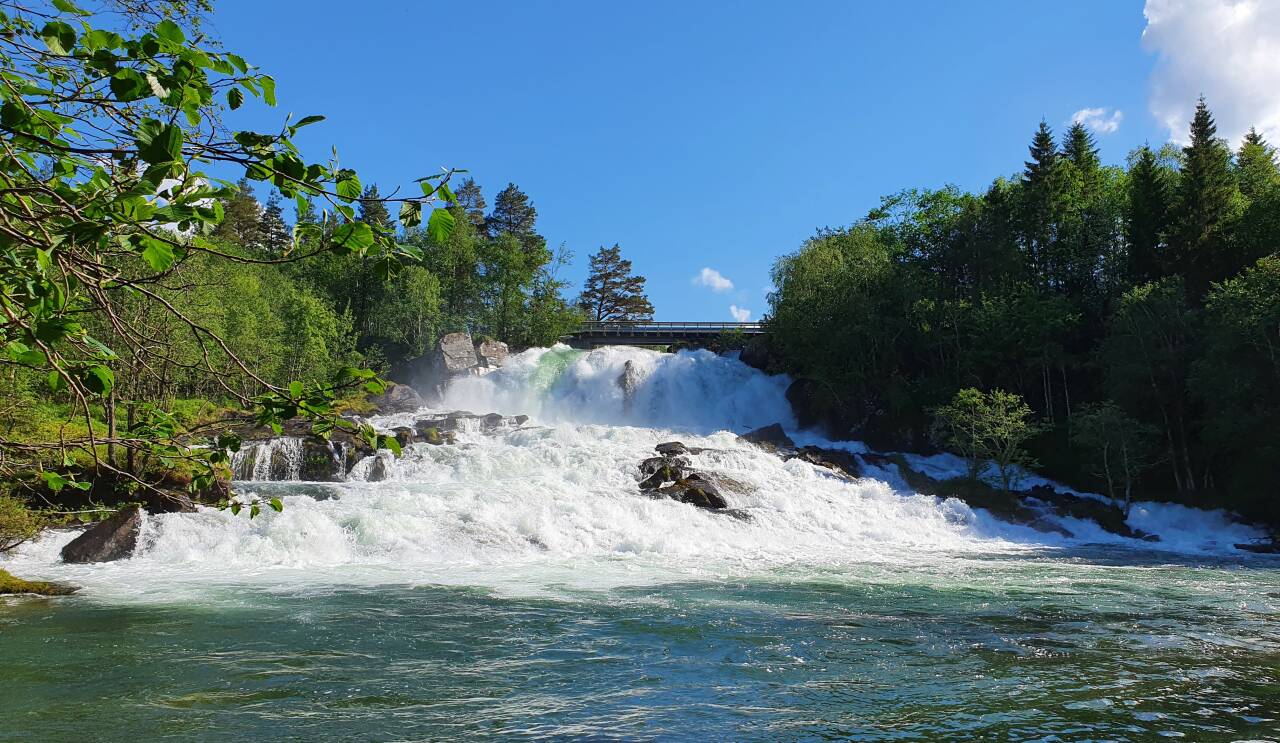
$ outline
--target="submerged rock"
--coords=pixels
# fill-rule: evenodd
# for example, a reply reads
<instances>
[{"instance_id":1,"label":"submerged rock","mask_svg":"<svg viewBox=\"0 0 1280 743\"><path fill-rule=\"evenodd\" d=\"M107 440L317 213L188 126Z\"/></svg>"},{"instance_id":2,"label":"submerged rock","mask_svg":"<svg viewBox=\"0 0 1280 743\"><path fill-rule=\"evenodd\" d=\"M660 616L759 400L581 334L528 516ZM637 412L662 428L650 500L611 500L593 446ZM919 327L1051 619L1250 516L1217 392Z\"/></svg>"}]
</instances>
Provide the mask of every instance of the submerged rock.
<instances>
[{"instance_id":1,"label":"submerged rock","mask_svg":"<svg viewBox=\"0 0 1280 743\"><path fill-rule=\"evenodd\" d=\"M851 478L857 478L861 476L861 466L856 456L846 451L810 446L806 446L783 458L787 461L797 459L819 467L824 468Z\"/></svg>"},{"instance_id":2,"label":"submerged rock","mask_svg":"<svg viewBox=\"0 0 1280 743\"><path fill-rule=\"evenodd\" d=\"M29 595L52 596L68 595L76 592L79 588L62 583L24 580L16 577L0 568L0 595Z\"/></svg>"},{"instance_id":3,"label":"submerged rock","mask_svg":"<svg viewBox=\"0 0 1280 743\"><path fill-rule=\"evenodd\" d=\"M715 484L710 479L698 472L694 472L670 485L659 488L653 492L654 495L670 498L683 503L710 510L718 510L727 508L728 503Z\"/></svg>"},{"instance_id":4,"label":"submerged rock","mask_svg":"<svg viewBox=\"0 0 1280 743\"><path fill-rule=\"evenodd\" d=\"M86 563L114 561L131 556L136 547L142 524L143 513L140 507L135 505L121 510L109 518L92 526L64 547L61 553L63 561L73 563Z\"/></svg>"},{"instance_id":5,"label":"submerged rock","mask_svg":"<svg viewBox=\"0 0 1280 743\"><path fill-rule=\"evenodd\" d=\"M794 441L787 435L781 424L775 423L754 430L739 436L739 440L768 447L789 449L795 447Z\"/></svg>"}]
</instances>

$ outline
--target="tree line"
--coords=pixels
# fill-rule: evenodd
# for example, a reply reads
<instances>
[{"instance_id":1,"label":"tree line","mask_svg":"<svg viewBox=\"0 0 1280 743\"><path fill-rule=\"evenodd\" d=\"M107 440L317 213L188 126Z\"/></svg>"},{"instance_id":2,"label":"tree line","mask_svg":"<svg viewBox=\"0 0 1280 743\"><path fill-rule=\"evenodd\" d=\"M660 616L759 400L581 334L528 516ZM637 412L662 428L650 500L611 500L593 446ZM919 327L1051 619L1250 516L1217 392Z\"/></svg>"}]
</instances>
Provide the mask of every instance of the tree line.
<instances>
[{"instance_id":1,"label":"tree line","mask_svg":"<svg viewBox=\"0 0 1280 743\"><path fill-rule=\"evenodd\" d=\"M1005 392L1022 398L1036 424L1027 432L1029 454L1047 473L1082 487L1236 508L1280 523L1280 428L1280 177L1274 148L1252 129L1234 151L1220 136L1204 99L1197 104L1186 147L1140 147L1120 166L1103 166L1090 131L1074 123L1060 139L1041 121L1021 174L996 179L985 191L908 190L883 199L880 205L848 228L824 229L775 264L768 326L772 345L810 407L823 411L828 426L886 447L919 449L955 441L955 410L997 400L1009 410Z\"/></svg>"}]
</instances>

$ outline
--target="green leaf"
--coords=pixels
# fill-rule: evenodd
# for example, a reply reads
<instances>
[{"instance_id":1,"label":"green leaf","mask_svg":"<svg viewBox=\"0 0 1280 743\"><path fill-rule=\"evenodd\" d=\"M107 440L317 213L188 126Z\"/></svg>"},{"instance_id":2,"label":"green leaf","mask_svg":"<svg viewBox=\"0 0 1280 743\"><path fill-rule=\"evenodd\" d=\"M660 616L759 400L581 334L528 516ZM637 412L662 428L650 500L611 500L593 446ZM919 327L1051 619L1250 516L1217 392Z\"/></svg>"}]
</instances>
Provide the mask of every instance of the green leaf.
<instances>
[{"instance_id":1,"label":"green leaf","mask_svg":"<svg viewBox=\"0 0 1280 743\"><path fill-rule=\"evenodd\" d=\"M79 8L67 0L52 0L53 6L61 12L82 16L88 16L92 13Z\"/></svg>"},{"instance_id":2,"label":"green leaf","mask_svg":"<svg viewBox=\"0 0 1280 743\"><path fill-rule=\"evenodd\" d=\"M81 381L90 392L104 396L109 394L114 385L114 375L110 368L100 365L86 367L81 374Z\"/></svg>"},{"instance_id":3,"label":"green leaf","mask_svg":"<svg viewBox=\"0 0 1280 743\"><path fill-rule=\"evenodd\" d=\"M422 205L417 202L407 202L402 205L399 216L401 222L406 228L415 227L421 223Z\"/></svg>"},{"instance_id":4,"label":"green leaf","mask_svg":"<svg viewBox=\"0 0 1280 743\"><path fill-rule=\"evenodd\" d=\"M263 95L263 99L269 106L276 106L275 81L271 76L265 75L260 75L257 79Z\"/></svg>"},{"instance_id":5,"label":"green leaf","mask_svg":"<svg viewBox=\"0 0 1280 743\"><path fill-rule=\"evenodd\" d=\"M232 110L236 110L242 105L244 98L242 90L236 86L227 90L226 96L229 108Z\"/></svg>"},{"instance_id":6,"label":"green leaf","mask_svg":"<svg viewBox=\"0 0 1280 743\"><path fill-rule=\"evenodd\" d=\"M67 486L68 480L60 474L48 471L40 473L40 476L45 482L48 487L54 492L59 492Z\"/></svg>"},{"instance_id":7,"label":"green leaf","mask_svg":"<svg viewBox=\"0 0 1280 743\"><path fill-rule=\"evenodd\" d=\"M51 21L45 25L41 33L41 37L49 49L55 54L66 55L74 48L76 40L76 33L68 23L57 21Z\"/></svg>"},{"instance_id":8,"label":"green leaf","mask_svg":"<svg viewBox=\"0 0 1280 743\"><path fill-rule=\"evenodd\" d=\"M454 215L446 208L438 208L433 210L428 222L428 236L438 244L445 242L453 232L455 225Z\"/></svg>"},{"instance_id":9,"label":"green leaf","mask_svg":"<svg viewBox=\"0 0 1280 743\"><path fill-rule=\"evenodd\" d=\"M250 508L250 519L256 518L260 514L261 510L258 503L253 503Z\"/></svg>"},{"instance_id":10,"label":"green leaf","mask_svg":"<svg viewBox=\"0 0 1280 743\"><path fill-rule=\"evenodd\" d=\"M185 41L185 35L179 26L171 20L165 19L154 27L155 34L159 37L175 44L183 44Z\"/></svg>"},{"instance_id":11,"label":"green leaf","mask_svg":"<svg viewBox=\"0 0 1280 743\"><path fill-rule=\"evenodd\" d=\"M338 196L344 199L351 200L357 199L361 195L362 187L359 179L355 172L350 170L341 170L337 175L335 186L335 190Z\"/></svg>"},{"instance_id":12,"label":"green leaf","mask_svg":"<svg viewBox=\"0 0 1280 743\"><path fill-rule=\"evenodd\" d=\"M111 77L110 86L113 96L120 102L131 102L147 97L152 93L145 78L133 69L126 68L118 71Z\"/></svg>"},{"instance_id":13,"label":"green leaf","mask_svg":"<svg viewBox=\"0 0 1280 743\"><path fill-rule=\"evenodd\" d=\"M269 504L272 509L277 512L283 512L283 504L280 498L276 497L270 499Z\"/></svg>"},{"instance_id":14,"label":"green leaf","mask_svg":"<svg viewBox=\"0 0 1280 743\"><path fill-rule=\"evenodd\" d=\"M172 246L158 239L148 237L144 240L146 244L142 252L143 259L154 271L162 272L171 267L175 258Z\"/></svg>"},{"instance_id":15,"label":"green leaf","mask_svg":"<svg viewBox=\"0 0 1280 743\"><path fill-rule=\"evenodd\" d=\"M148 163L155 164L172 162L180 159L183 136L182 128L174 124L167 124L149 140L144 139L149 133L144 131L139 131L139 156Z\"/></svg>"},{"instance_id":16,"label":"green leaf","mask_svg":"<svg viewBox=\"0 0 1280 743\"><path fill-rule=\"evenodd\" d=\"M66 384L65 380L61 374L56 370L49 372L47 379L48 384L51 391L56 393L65 388Z\"/></svg>"},{"instance_id":17,"label":"green leaf","mask_svg":"<svg viewBox=\"0 0 1280 743\"><path fill-rule=\"evenodd\" d=\"M289 382L288 389L292 398L301 398L303 391L303 382L296 380Z\"/></svg>"},{"instance_id":18,"label":"green leaf","mask_svg":"<svg viewBox=\"0 0 1280 743\"><path fill-rule=\"evenodd\" d=\"M242 507L239 502L233 502L230 506L230 510L233 515L238 515L240 512Z\"/></svg>"},{"instance_id":19,"label":"green leaf","mask_svg":"<svg viewBox=\"0 0 1280 743\"><path fill-rule=\"evenodd\" d=\"M375 242L375 237L370 226L362 222L349 222L340 226L334 231L332 241L337 247L346 252L362 252L373 246Z\"/></svg>"}]
</instances>

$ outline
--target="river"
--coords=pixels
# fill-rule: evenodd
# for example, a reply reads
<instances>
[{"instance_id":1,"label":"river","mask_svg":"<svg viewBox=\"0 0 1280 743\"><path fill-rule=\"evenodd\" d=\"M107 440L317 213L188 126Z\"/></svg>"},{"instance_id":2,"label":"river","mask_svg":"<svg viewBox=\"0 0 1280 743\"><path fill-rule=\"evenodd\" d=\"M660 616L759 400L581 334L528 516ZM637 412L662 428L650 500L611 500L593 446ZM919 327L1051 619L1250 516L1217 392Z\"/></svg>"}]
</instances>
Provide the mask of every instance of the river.
<instances>
[{"instance_id":1,"label":"river","mask_svg":"<svg viewBox=\"0 0 1280 743\"><path fill-rule=\"evenodd\" d=\"M454 383L440 408L532 415L527 425L488 433L464 430L453 445L416 444L387 466L387 481L240 483L242 492L283 498L285 509L252 519L214 510L148 517L137 556L114 564L64 565L56 557L70 534L52 534L0 563L23 577L63 580L83 587L75 597L0 602L0 740L441 740L484 735L544 739L954 740L1280 740L1280 559L1239 552L1231 545L1258 533L1224 515L1160 504L1137 504L1129 523L1162 538L1155 544L1112 536L1087 523L1067 522L1072 538L1004 523L959 502L912 494L892 472L868 468L869 477L850 482L800 460L787 461L737 440L734 433L780 421L802 441L783 396L786 382L706 352L671 355L626 348L581 352L560 347L526 352L495 373ZM724 477L735 516L645 497L636 488L636 465L673 438L701 449L696 466ZM639 383L630 397L617 384L628 360ZM407 414L373 421L387 428L413 418ZM941 456L921 464L943 469L955 464Z\"/></svg>"}]
</instances>

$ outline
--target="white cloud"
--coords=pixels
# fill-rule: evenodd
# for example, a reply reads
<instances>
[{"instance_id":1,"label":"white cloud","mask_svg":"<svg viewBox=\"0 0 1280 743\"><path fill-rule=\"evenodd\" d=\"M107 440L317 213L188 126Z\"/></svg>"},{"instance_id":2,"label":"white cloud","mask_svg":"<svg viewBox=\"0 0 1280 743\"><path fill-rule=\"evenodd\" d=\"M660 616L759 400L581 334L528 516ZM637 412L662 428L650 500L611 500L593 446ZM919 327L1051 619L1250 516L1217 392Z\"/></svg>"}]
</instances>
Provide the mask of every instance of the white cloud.
<instances>
[{"instance_id":1,"label":"white cloud","mask_svg":"<svg viewBox=\"0 0 1280 743\"><path fill-rule=\"evenodd\" d=\"M1109 134L1118 130L1123 119L1123 112L1119 110L1111 110L1108 116L1109 109L1100 107L1098 108L1085 108L1075 112L1072 116L1072 123L1079 123L1099 134Z\"/></svg>"},{"instance_id":2,"label":"white cloud","mask_svg":"<svg viewBox=\"0 0 1280 743\"><path fill-rule=\"evenodd\" d=\"M1144 48L1158 56L1152 78L1149 104L1154 117L1167 128L1173 141L1186 142L1189 124L1198 97L1203 94L1217 122L1219 134L1235 144L1252 125L1272 141L1280 141L1280 3L1275 0L1147 0L1144 11L1147 23L1142 40Z\"/></svg>"},{"instance_id":3,"label":"white cloud","mask_svg":"<svg viewBox=\"0 0 1280 743\"><path fill-rule=\"evenodd\" d=\"M751 310L744 308L740 308L736 305L732 305L728 308L735 322L749 322L751 315Z\"/></svg>"},{"instance_id":4,"label":"white cloud","mask_svg":"<svg viewBox=\"0 0 1280 743\"><path fill-rule=\"evenodd\" d=\"M734 286L733 282L714 269L708 267L704 267L699 274L692 279L692 283L710 288L713 292L726 292L732 290Z\"/></svg>"}]
</instances>

